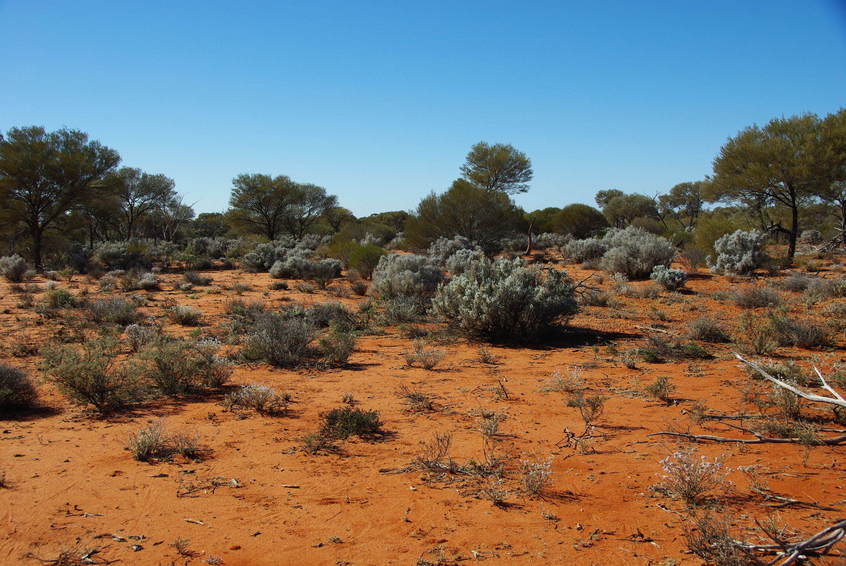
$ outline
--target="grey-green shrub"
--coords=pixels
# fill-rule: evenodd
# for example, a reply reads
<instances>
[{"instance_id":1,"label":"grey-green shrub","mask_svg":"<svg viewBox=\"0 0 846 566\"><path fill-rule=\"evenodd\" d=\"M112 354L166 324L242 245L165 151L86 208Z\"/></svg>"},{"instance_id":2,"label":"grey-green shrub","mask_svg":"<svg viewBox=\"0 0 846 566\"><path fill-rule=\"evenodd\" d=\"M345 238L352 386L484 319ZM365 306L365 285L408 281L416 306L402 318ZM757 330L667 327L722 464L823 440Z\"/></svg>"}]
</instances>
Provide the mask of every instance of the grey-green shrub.
<instances>
[{"instance_id":1,"label":"grey-green shrub","mask_svg":"<svg viewBox=\"0 0 846 566\"><path fill-rule=\"evenodd\" d=\"M457 235L452 238L440 237L436 240L432 242L427 251L427 256L436 264L440 266L445 266L448 259L457 252L461 250L476 250L481 251L480 247L470 239L460 235Z\"/></svg>"},{"instance_id":2,"label":"grey-green shrub","mask_svg":"<svg viewBox=\"0 0 846 566\"><path fill-rule=\"evenodd\" d=\"M764 249L767 238L765 234L756 230L748 231L738 230L732 233L723 235L714 242L714 249L717 256L715 261L709 255L707 259L708 265L712 272L726 274L748 274L763 266L768 259Z\"/></svg>"},{"instance_id":3,"label":"grey-green shrub","mask_svg":"<svg viewBox=\"0 0 846 566\"><path fill-rule=\"evenodd\" d=\"M314 340L316 332L313 324L302 318L291 318L275 312L269 312L257 316L248 336L242 354L248 359L266 361L272 365L279 367L295 367L301 365L311 354L310 344Z\"/></svg>"},{"instance_id":4,"label":"grey-green shrub","mask_svg":"<svg viewBox=\"0 0 846 566\"><path fill-rule=\"evenodd\" d=\"M461 249L452 254L446 261L446 268L452 277L462 274L472 262L485 258L484 254L481 250L465 249Z\"/></svg>"},{"instance_id":5,"label":"grey-green shrub","mask_svg":"<svg viewBox=\"0 0 846 566\"><path fill-rule=\"evenodd\" d=\"M565 256L575 262L582 262L600 258L605 254L608 249L607 244L600 238L589 238L578 240L572 240L565 244L563 250Z\"/></svg>"},{"instance_id":6,"label":"grey-green shrub","mask_svg":"<svg viewBox=\"0 0 846 566\"><path fill-rule=\"evenodd\" d=\"M148 380L164 395L177 395L207 388L219 388L225 383L231 372L230 364L216 355L217 347L212 343L162 339L151 344L140 353L139 358L143 363L141 374Z\"/></svg>"},{"instance_id":7,"label":"grey-green shrub","mask_svg":"<svg viewBox=\"0 0 846 566\"><path fill-rule=\"evenodd\" d=\"M688 278L687 273L681 270L669 268L664 265L656 265L649 277L655 281L666 290L671 291L675 291L684 287Z\"/></svg>"},{"instance_id":8,"label":"grey-green shrub","mask_svg":"<svg viewBox=\"0 0 846 566\"><path fill-rule=\"evenodd\" d=\"M504 259L490 260L484 258L473 262L465 272L440 286L433 300L433 308L435 313L467 333L484 338L523 341L535 339L555 325L578 311L574 283L564 272L552 269L544 270L537 267L527 267L521 259L510 260Z\"/></svg>"},{"instance_id":9,"label":"grey-green shrub","mask_svg":"<svg viewBox=\"0 0 846 566\"><path fill-rule=\"evenodd\" d=\"M26 261L20 256L16 254L13 255L0 257L0 273L8 282L19 283L25 280L29 267Z\"/></svg>"},{"instance_id":10,"label":"grey-green shrub","mask_svg":"<svg viewBox=\"0 0 846 566\"><path fill-rule=\"evenodd\" d=\"M533 237L533 248L539 250L554 248L562 249L566 247L573 238L570 234L563 234L544 232Z\"/></svg>"},{"instance_id":11,"label":"grey-green shrub","mask_svg":"<svg viewBox=\"0 0 846 566\"><path fill-rule=\"evenodd\" d=\"M444 278L440 267L427 257L413 254L391 254L382 257L373 273L372 289L380 299L389 299L400 297L418 297L429 298L435 291Z\"/></svg>"},{"instance_id":12,"label":"grey-green shrub","mask_svg":"<svg viewBox=\"0 0 846 566\"><path fill-rule=\"evenodd\" d=\"M122 298L97 299L89 304L89 310L94 321L100 323L114 323L123 325L127 325L136 322L140 316L136 309L136 305L132 302Z\"/></svg>"},{"instance_id":13,"label":"grey-green shrub","mask_svg":"<svg viewBox=\"0 0 846 566\"><path fill-rule=\"evenodd\" d=\"M650 276L656 265L670 265L676 253L676 249L669 240L633 226L623 229L613 229L606 233L602 240L607 245L607 251L602 255L601 265L603 269L612 273L622 273L630 279L644 279Z\"/></svg>"},{"instance_id":14,"label":"grey-green shrub","mask_svg":"<svg viewBox=\"0 0 846 566\"><path fill-rule=\"evenodd\" d=\"M0 409L5 409L24 408L32 406L35 402L37 398L37 391L33 383L26 373L22 370L4 363L0 363Z\"/></svg>"}]
</instances>

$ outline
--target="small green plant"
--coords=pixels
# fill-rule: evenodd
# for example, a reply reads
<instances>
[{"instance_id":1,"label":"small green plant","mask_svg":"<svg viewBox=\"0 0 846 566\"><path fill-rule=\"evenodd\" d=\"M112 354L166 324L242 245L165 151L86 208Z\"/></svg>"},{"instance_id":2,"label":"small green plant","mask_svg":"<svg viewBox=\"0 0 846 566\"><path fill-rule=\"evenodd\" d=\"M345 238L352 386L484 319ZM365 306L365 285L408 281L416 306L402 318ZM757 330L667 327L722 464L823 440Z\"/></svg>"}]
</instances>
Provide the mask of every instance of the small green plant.
<instances>
[{"instance_id":1,"label":"small green plant","mask_svg":"<svg viewBox=\"0 0 846 566\"><path fill-rule=\"evenodd\" d=\"M405 385L401 385L399 392L399 396L407 402L410 411L415 412L430 412L435 410L434 403L432 396L415 389L410 388Z\"/></svg>"},{"instance_id":2,"label":"small green plant","mask_svg":"<svg viewBox=\"0 0 846 566\"><path fill-rule=\"evenodd\" d=\"M659 400L668 405L672 404L672 394L675 388L670 380L668 376L658 376L655 381L646 387L646 392L655 399Z\"/></svg>"},{"instance_id":3,"label":"small green plant","mask_svg":"<svg viewBox=\"0 0 846 566\"><path fill-rule=\"evenodd\" d=\"M333 409L323 415L323 423L319 434L330 439L346 439L353 435L362 438L369 438L382 434L382 425L378 411L369 411L349 406Z\"/></svg>"}]
</instances>

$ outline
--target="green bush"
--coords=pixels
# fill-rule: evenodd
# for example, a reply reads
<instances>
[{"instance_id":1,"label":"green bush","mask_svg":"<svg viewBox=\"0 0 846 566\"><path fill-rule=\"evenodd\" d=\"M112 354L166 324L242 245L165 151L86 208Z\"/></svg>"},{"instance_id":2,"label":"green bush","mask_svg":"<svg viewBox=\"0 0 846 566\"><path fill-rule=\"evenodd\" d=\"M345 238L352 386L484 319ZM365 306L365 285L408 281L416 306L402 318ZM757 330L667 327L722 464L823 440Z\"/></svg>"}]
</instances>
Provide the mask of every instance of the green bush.
<instances>
[{"instance_id":1,"label":"green bush","mask_svg":"<svg viewBox=\"0 0 846 566\"><path fill-rule=\"evenodd\" d=\"M354 249L350 253L347 265L351 268L356 270L365 278L370 279L382 256L386 254L385 250L382 247L372 244L361 245Z\"/></svg>"},{"instance_id":2,"label":"green bush","mask_svg":"<svg viewBox=\"0 0 846 566\"><path fill-rule=\"evenodd\" d=\"M346 439L352 436L366 438L376 436L382 433L382 425L378 411L367 411L362 409L349 407L343 407L331 410L323 415L323 423L320 433L324 438L333 439Z\"/></svg>"},{"instance_id":3,"label":"green bush","mask_svg":"<svg viewBox=\"0 0 846 566\"><path fill-rule=\"evenodd\" d=\"M24 281L29 271L29 267L25 260L18 255L0 257L0 274L8 281L14 283L19 283Z\"/></svg>"},{"instance_id":4,"label":"green bush","mask_svg":"<svg viewBox=\"0 0 846 566\"><path fill-rule=\"evenodd\" d=\"M65 394L75 402L84 405L92 405L100 414L109 414L137 402L143 398L143 388L125 366L116 367L114 363L115 357L116 342L109 339L100 339L84 344L81 350L68 346L49 346L43 349L43 368L48 378Z\"/></svg>"}]
</instances>

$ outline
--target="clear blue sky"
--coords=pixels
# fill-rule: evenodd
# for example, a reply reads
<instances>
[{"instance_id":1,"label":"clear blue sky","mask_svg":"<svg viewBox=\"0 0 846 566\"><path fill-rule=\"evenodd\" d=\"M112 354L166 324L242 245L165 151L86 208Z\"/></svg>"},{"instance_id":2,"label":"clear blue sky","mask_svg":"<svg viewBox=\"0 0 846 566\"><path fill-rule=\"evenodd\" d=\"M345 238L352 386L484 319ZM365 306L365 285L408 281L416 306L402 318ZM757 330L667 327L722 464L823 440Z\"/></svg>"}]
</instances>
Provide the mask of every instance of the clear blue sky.
<instances>
[{"instance_id":1,"label":"clear blue sky","mask_svg":"<svg viewBox=\"0 0 846 566\"><path fill-rule=\"evenodd\" d=\"M480 140L511 143L531 157L536 175L530 192L516 199L526 209L592 201L593 194L604 187L651 194L709 173L712 159L725 139L747 125L806 111L824 114L846 105L846 8L842 2L789 1L461 2L123 2L0 1L0 129L33 124L81 129L122 153L124 164L170 175L198 212L225 209L233 176L246 172L282 174L324 186L357 214L411 208L429 191L447 188L471 145Z\"/></svg>"}]
</instances>

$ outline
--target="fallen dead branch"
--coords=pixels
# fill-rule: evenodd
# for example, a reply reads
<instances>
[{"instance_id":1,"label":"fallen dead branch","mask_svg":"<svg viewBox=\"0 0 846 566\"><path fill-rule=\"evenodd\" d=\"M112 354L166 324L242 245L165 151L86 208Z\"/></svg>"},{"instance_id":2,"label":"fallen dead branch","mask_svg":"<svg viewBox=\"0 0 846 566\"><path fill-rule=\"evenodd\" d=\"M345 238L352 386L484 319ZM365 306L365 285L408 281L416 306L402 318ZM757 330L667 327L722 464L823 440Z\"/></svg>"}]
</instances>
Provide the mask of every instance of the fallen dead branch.
<instances>
[{"instance_id":1,"label":"fallen dead branch","mask_svg":"<svg viewBox=\"0 0 846 566\"><path fill-rule=\"evenodd\" d=\"M831 393L834 397L827 397L807 392L793 385L778 379L771 375L756 363L746 360L739 353L734 354L740 361L753 369L766 379L778 386L800 397L813 402L832 405L846 409L846 400L835 390L829 385L817 367L813 368L822 384L822 388Z\"/></svg>"}]
</instances>

